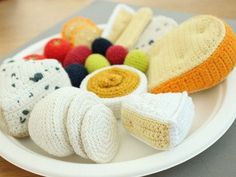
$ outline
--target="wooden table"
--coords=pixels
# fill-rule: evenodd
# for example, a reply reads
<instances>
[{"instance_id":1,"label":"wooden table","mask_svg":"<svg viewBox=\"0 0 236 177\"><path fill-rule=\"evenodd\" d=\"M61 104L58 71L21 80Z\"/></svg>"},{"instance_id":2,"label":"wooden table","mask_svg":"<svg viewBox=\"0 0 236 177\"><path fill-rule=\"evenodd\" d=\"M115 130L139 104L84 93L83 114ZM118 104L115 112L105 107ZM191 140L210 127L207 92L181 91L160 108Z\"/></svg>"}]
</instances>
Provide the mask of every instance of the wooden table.
<instances>
[{"instance_id":1,"label":"wooden table","mask_svg":"<svg viewBox=\"0 0 236 177\"><path fill-rule=\"evenodd\" d=\"M49 0L0 0L0 58L2 58L12 51L47 29L74 12L90 4L90 0ZM236 19L236 0L206 0L202 1L196 0L154 0L113 0L116 2L123 2L132 4L149 6L154 7L171 10L198 13L212 14L221 17ZM15 176L20 177L32 177L37 175L29 173L11 164L0 157L0 177L11 177Z\"/></svg>"}]
</instances>

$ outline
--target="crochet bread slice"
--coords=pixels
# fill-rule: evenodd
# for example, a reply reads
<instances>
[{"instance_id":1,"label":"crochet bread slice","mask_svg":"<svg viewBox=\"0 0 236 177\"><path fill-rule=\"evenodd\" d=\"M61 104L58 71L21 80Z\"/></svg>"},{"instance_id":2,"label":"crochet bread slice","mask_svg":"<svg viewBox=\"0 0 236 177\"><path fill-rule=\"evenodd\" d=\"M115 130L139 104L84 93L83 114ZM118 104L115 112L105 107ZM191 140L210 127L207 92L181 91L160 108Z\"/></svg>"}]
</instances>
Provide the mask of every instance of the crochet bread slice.
<instances>
[{"instance_id":1,"label":"crochet bread slice","mask_svg":"<svg viewBox=\"0 0 236 177\"><path fill-rule=\"evenodd\" d=\"M29 122L29 133L31 138L37 145L50 154L60 157L68 156L74 152L72 147L70 144L66 128L66 120L69 107L72 100L78 92L79 89L71 87L66 87L57 90L46 97L37 103L34 108L31 114Z\"/></svg>"},{"instance_id":2,"label":"crochet bread slice","mask_svg":"<svg viewBox=\"0 0 236 177\"><path fill-rule=\"evenodd\" d=\"M155 43L151 49L148 52L150 56L150 64L148 73L149 91L153 93L168 92L176 92L187 91L190 93L210 88L223 81L234 67L236 60L236 38L231 28L221 20L215 17L207 15L200 15L192 18L183 23L176 29L165 35L162 39Z\"/></svg>"},{"instance_id":3,"label":"crochet bread slice","mask_svg":"<svg viewBox=\"0 0 236 177\"><path fill-rule=\"evenodd\" d=\"M100 103L96 95L90 92L79 90L77 95L74 98L70 105L68 112L66 124L68 134L70 142L75 152L75 153L84 158L88 158L88 157L84 149L81 137L81 132L82 122L85 115L88 110L93 106Z\"/></svg>"},{"instance_id":4,"label":"crochet bread slice","mask_svg":"<svg viewBox=\"0 0 236 177\"><path fill-rule=\"evenodd\" d=\"M191 126L194 114L194 106L191 98L190 98L185 91L184 93L176 93L156 94L158 95L148 93L144 94L138 95L133 96L122 103L121 117L124 127L135 137L139 139L149 145L157 149L163 150L168 149L177 145L185 138Z\"/></svg>"},{"instance_id":5,"label":"crochet bread slice","mask_svg":"<svg viewBox=\"0 0 236 177\"><path fill-rule=\"evenodd\" d=\"M15 137L24 137L28 136L28 121L31 111L36 103L44 97L58 88L67 86L71 86L70 80L67 74L58 61L52 59L48 60L34 61L25 61L22 59L7 59L0 67L0 99L1 119L1 123L5 128L9 134Z\"/></svg>"},{"instance_id":6,"label":"crochet bread slice","mask_svg":"<svg viewBox=\"0 0 236 177\"><path fill-rule=\"evenodd\" d=\"M86 113L83 120L82 125L81 132L81 136L85 152L89 158L90 159L96 162L100 163L104 163L108 162L112 160L116 154L118 150L119 140L118 136L117 123L115 118L111 110L102 104L97 104L89 109Z\"/></svg>"}]
</instances>

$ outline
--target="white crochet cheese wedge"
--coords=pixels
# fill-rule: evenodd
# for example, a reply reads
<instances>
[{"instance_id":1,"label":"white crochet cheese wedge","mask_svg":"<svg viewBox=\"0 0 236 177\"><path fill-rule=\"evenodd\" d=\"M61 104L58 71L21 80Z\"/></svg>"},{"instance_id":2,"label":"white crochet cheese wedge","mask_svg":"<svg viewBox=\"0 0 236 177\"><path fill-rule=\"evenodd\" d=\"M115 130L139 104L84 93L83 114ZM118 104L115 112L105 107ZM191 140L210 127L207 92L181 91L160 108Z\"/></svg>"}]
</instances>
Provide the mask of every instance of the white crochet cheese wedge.
<instances>
[{"instance_id":1,"label":"white crochet cheese wedge","mask_svg":"<svg viewBox=\"0 0 236 177\"><path fill-rule=\"evenodd\" d=\"M1 124L10 135L17 137L24 137L28 136L28 121L31 111L36 103L44 97L58 88L67 86L71 86L70 80L67 74L64 70L59 62L52 59L48 60L32 61L34 60L27 61L20 59L7 59L0 67L0 105L1 113L0 118Z\"/></svg>"},{"instance_id":2,"label":"white crochet cheese wedge","mask_svg":"<svg viewBox=\"0 0 236 177\"><path fill-rule=\"evenodd\" d=\"M162 16L161 15L153 17L151 22L147 27L140 37L136 45L137 50L138 49L142 49L143 51L147 51L151 46L153 44L160 39L170 31L176 27L177 27L177 23L175 20L168 17Z\"/></svg>"},{"instance_id":3,"label":"white crochet cheese wedge","mask_svg":"<svg viewBox=\"0 0 236 177\"><path fill-rule=\"evenodd\" d=\"M186 92L182 93L178 93L154 94L145 94L132 96L131 98L125 100L122 104L122 110L121 112L122 122L125 128L135 137L139 139L149 145L157 149L163 150L168 149L177 145L185 138L191 126L194 115L194 106L191 97L188 96Z\"/></svg>"}]
</instances>

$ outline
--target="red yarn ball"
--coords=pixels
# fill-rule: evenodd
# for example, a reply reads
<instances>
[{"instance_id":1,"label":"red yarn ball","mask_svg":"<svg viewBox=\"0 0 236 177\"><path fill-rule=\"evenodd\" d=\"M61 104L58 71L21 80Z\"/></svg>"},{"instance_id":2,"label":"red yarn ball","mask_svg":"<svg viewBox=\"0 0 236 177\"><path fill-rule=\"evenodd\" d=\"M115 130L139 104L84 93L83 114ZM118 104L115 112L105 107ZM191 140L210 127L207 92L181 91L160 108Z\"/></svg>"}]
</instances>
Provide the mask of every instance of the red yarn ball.
<instances>
[{"instance_id":1,"label":"red yarn ball","mask_svg":"<svg viewBox=\"0 0 236 177\"><path fill-rule=\"evenodd\" d=\"M32 54L25 56L24 59L27 60L41 60L47 58L45 56L37 54Z\"/></svg>"},{"instance_id":2,"label":"red yarn ball","mask_svg":"<svg viewBox=\"0 0 236 177\"><path fill-rule=\"evenodd\" d=\"M92 53L90 49L89 48L89 47L81 45L81 46L76 47L70 50L66 56L64 62L63 61L63 66L66 67L71 64L84 64L86 59L87 59L88 56Z\"/></svg>"},{"instance_id":3,"label":"red yarn ball","mask_svg":"<svg viewBox=\"0 0 236 177\"><path fill-rule=\"evenodd\" d=\"M120 45L114 45L110 47L109 47L106 53L106 57L109 61L110 63L114 65L115 64L123 64L125 58L128 53L128 49Z\"/></svg>"},{"instance_id":4,"label":"red yarn ball","mask_svg":"<svg viewBox=\"0 0 236 177\"><path fill-rule=\"evenodd\" d=\"M44 56L48 58L56 59L60 62L63 63L63 61L65 58L65 57L71 48L71 44L67 41L61 38L54 38L47 42L47 43L44 48Z\"/></svg>"}]
</instances>

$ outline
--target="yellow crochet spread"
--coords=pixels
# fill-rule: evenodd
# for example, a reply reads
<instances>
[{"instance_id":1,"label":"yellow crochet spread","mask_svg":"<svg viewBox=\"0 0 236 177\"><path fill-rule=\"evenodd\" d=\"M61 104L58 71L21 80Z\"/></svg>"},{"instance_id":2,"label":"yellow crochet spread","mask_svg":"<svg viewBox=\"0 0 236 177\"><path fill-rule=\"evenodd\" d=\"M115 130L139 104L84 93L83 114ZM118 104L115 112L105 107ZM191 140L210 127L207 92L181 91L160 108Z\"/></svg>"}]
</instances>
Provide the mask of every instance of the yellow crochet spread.
<instances>
[{"instance_id":1,"label":"yellow crochet spread","mask_svg":"<svg viewBox=\"0 0 236 177\"><path fill-rule=\"evenodd\" d=\"M234 67L236 58L236 41L233 33L229 26L227 25L221 20L215 17L207 15L200 16L197 16L188 20L182 24L176 29L164 37L149 50L149 54L151 57L149 71L148 70L149 91L153 93L168 92L179 92L183 91L194 92L212 87L222 81Z\"/></svg>"},{"instance_id":2,"label":"yellow crochet spread","mask_svg":"<svg viewBox=\"0 0 236 177\"><path fill-rule=\"evenodd\" d=\"M145 140L147 143L155 148L162 149L168 149L170 145L169 129L169 125L167 123L156 120L150 119L149 117L138 114L133 111L126 108L127 109L122 109L121 113L122 121L123 124L129 132L138 138Z\"/></svg>"},{"instance_id":3,"label":"yellow crochet spread","mask_svg":"<svg viewBox=\"0 0 236 177\"><path fill-rule=\"evenodd\" d=\"M105 70L104 70L96 74L88 80L87 89L89 91L93 92L97 95L102 98L111 98L124 96L129 94L135 90L138 86L140 82L140 80L139 75L132 71L126 69L122 69L117 67L115 67Z\"/></svg>"}]
</instances>

